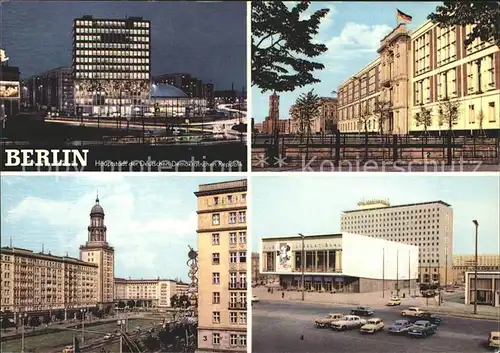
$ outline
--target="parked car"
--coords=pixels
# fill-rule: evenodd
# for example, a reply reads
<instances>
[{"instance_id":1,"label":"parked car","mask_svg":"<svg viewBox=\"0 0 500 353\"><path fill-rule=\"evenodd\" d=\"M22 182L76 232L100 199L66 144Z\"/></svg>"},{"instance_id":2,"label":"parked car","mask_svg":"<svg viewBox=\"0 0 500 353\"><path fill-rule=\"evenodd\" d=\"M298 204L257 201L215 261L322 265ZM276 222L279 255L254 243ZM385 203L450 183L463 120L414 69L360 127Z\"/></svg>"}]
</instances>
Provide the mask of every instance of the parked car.
<instances>
[{"instance_id":1,"label":"parked car","mask_svg":"<svg viewBox=\"0 0 500 353\"><path fill-rule=\"evenodd\" d=\"M106 340L108 340L112 338L112 335L110 334L106 334L103 338Z\"/></svg>"},{"instance_id":2,"label":"parked car","mask_svg":"<svg viewBox=\"0 0 500 353\"><path fill-rule=\"evenodd\" d=\"M394 306L401 305L401 299L398 297L392 297L386 305L389 306Z\"/></svg>"},{"instance_id":3,"label":"parked car","mask_svg":"<svg viewBox=\"0 0 500 353\"><path fill-rule=\"evenodd\" d=\"M497 349L500 348L500 332L498 331L491 331L488 338L488 347Z\"/></svg>"},{"instance_id":4,"label":"parked car","mask_svg":"<svg viewBox=\"0 0 500 353\"><path fill-rule=\"evenodd\" d=\"M374 333L380 331L384 329L384 324L382 320L378 318L370 318L365 325L361 326L360 331L362 333Z\"/></svg>"},{"instance_id":5,"label":"parked car","mask_svg":"<svg viewBox=\"0 0 500 353\"><path fill-rule=\"evenodd\" d=\"M62 353L73 353L74 350L72 345L68 346L66 346L62 351Z\"/></svg>"},{"instance_id":6,"label":"parked car","mask_svg":"<svg viewBox=\"0 0 500 353\"><path fill-rule=\"evenodd\" d=\"M412 322L408 320L397 320L389 327L388 332L391 334L397 334L406 333L408 329L412 326L413 326L413 322Z\"/></svg>"},{"instance_id":7,"label":"parked car","mask_svg":"<svg viewBox=\"0 0 500 353\"><path fill-rule=\"evenodd\" d=\"M432 313L426 312L422 312L417 316L419 320L424 320L428 321L437 326L441 326L440 325L442 322L442 318L434 315Z\"/></svg>"},{"instance_id":8,"label":"parked car","mask_svg":"<svg viewBox=\"0 0 500 353\"><path fill-rule=\"evenodd\" d=\"M339 313L329 313L324 317L315 319L314 321L315 325L319 328L330 327L332 323L341 319L345 316L344 315Z\"/></svg>"},{"instance_id":9,"label":"parked car","mask_svg":"<svg viewBox=\"0 0 500 353\"><path fill-rule=\"evenodd\" d=\"M344 330L359 328L364 325L368 322L364 319L362 319L358 316L352 315L346 315L340 320L333 322L331 325L332 330Z\"/></svg>"},{"instance_id":10,"label":"parked car","mask_svg":"<svg viewBox=\"0 0 500 353\"><path fill-rule=\"evenodd\" d=\"M425 312L417 307L410 307L407 309L405 309L401 311L401 316L405 316L420 317L418 316L422 314Z\"/></svg>"},{"instance_id":11,"label":"parked car","mask_svg":"<svg viewBox=\"0 0 500 353\"><path fill-rule=\"evenodd\" d=\"M370 316L374 314L374 312L371 308L367 307L363 307L359 306L351 310L350 313L351 315L364 316Z\"/></svg>"},{"instance_id":12,"label":"parked car","mask_svg":"<svg viewBox=\"0 0 500 353\"><path fill-rule=\"evenodd\" d=\"M437 327L430 322L425 320L419 320L414 323L407 331L408 335L412 336L421 337L426 337L435 333Z\"/></svg>"}]
</instances>

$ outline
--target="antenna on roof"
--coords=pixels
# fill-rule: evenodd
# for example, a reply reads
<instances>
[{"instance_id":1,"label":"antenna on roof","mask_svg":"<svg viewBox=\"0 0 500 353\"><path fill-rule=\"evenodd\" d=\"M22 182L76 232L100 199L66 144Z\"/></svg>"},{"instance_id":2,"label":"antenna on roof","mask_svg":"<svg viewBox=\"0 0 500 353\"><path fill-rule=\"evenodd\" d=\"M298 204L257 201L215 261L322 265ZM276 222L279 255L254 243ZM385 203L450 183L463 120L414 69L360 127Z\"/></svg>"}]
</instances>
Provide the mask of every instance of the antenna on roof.
<instances>
[{"instance_id":1,"label":"antenna on roof","mask_svg":"<svg viewBox=\"0 0 500 353\"><path fill-rule=\"evenodd\" d=\"M43 255L44 251L44 245L42 242L42 251L41 251Z\"/></svg>"},{"instance_id":2,"label":"antenna on roof","mask_svg":"<svg viewBox=\"0 0 500 353\"><path fill-rule=\"evenodd\" d=\"M10 237L9 246L11 249L12 247L12 237Z\"/></svg>"}]
</instances>

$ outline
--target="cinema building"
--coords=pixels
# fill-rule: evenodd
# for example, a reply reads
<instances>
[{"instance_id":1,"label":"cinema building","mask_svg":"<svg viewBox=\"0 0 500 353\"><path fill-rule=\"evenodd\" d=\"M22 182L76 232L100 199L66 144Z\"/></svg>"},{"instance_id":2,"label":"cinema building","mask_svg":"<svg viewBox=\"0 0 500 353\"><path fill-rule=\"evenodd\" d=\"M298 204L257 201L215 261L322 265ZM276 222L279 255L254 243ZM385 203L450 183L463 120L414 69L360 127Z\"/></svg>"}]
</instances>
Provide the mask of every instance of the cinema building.
<instances>
[{"instance_id":1,"label":"cinema building","mask_svg":"<svg viewBox=\"0 0 500 353\"><path fill-rule=\"evenodd\" d=\"M418 247L410 245L349 233L330 234L266 238L261 239L261 249L260 264L261 274L278 276L281 287L287 290L300 290L303 272L305 290L313 292L328 292L339 291L357 293L400 289L409 287L414 288L418 274Z\"/></svg>"}]
</instances>

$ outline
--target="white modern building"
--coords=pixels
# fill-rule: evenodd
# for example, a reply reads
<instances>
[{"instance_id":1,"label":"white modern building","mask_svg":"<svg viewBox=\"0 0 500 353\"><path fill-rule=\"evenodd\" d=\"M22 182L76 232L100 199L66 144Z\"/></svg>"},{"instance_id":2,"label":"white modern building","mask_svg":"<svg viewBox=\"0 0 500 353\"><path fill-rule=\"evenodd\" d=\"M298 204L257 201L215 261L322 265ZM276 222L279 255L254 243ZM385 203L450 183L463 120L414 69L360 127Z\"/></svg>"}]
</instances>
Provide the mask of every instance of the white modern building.
<instances>
[{"instance_id":1,"label":"white modern building","mask_svg":"<svg viewBox=\"0 0 500 353\"><path fill-rule=\"evenodd\" d=\"M475 292L477 292L477 305L487 305L496 307L500 307L500 271L490 272L477 272L477 288L475 288L475 272L465 272L465 303L468 305L473 305L476 297Z\"/></svg>"},{"instance_id":2,"label":"white modern building","mask_svg":"<svg viewBox=\"0 0 500 353\"><path fill-rule=\"evenodd\" d=\"M442 201L437 201L397 205L392 205L386 200L365 200L358 202L358 209L344 211L341 217L341 232L347 232L359 234L379 239L383 239L418 246L420 250L418 258L419 268L419 280L423 283L443 283L450 284L453 280L452 275L453 223L453 210L450 204Z\"/></svg>"},{"instance_id":3,"label":"white modern building","mask_svg":"<svg viewBox=\"0 0 500 353\"><path fill-rule=\"evenodd\" d=\"M331 291L366 292L400 289L414 284L418 276L418 247L397 242L343 232L335 234L314 235L268 238L261 239L260 271L264 275L275 275L279 277L280 285L286 289L301 289L302 273L304 273L304 288L309 291L327 292Z\"/></svg>"}]
</instances>

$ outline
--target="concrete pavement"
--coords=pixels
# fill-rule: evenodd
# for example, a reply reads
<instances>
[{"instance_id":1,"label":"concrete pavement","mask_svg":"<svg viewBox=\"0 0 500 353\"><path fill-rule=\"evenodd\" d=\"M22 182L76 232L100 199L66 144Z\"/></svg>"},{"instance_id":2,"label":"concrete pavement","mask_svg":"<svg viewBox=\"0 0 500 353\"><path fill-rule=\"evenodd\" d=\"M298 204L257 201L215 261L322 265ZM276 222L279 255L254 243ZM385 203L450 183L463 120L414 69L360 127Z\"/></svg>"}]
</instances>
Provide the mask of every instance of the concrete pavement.
<instances>
[{"instance_id":1,"label":"concrete pavement","mask_svg":"<svg viewBox=\"0 0 500 353\"><path fill-rule=\"evenodd\" d=\"M440 306L437 298L409 297L408 289L400 291L400 297L402 301L401 306L416 306L435 313L479 318L494 319L500 320L500 308L488 306L478 306L478 314L473 315L473 307L458 303L446 301L445 299ZM333 294L329 293L305 292L304 297L306 303L337 305L348 305L352 306L363 305L375 308L385 307L391 296L391 291L383 292L357 293L337 293ZM294 302L301 301L302 293L299 291L284 291L284 298L281 297L283 292L273 288L273 293L268 292L267 288L262 286L252 287L252 295L256 295L260 300L285 301L289 301ZM446 298L447 294L443 294L443 298ZM405 298L401 297L405 292ZM414 294L413 288L411 293Z\"/></svg>"},{"instance_id":2,"label":"concrete pavement","mask_svg":"<svg viewBox=\"0 0 500 353\"><path fill-rule=\"evenodd\" d=\"M498 323L486 320L472 320L464 318L444 317L443 322L436 334L425 339L414 339L403 336L388 335L387 330L371 335L361 335L358 330L342 332L335 332L329 329L316 329L313 323L314 318L325 316L328 312L336 312L347 313L352 306L338 305L331 309L322 304L295 303L291 301L281 302L268 302L261 299L260 303L255 303L252 312L252 351L262 353L277 353L350 352L384 353L388 352L409 353L421 352L446 353L475 353L488 352L485 345L489 332L498 329ZM375 316L381 318L387 327L394 321L401 318L399 307L385 308L375 309Z\"/></svg>"}]
</instances>

